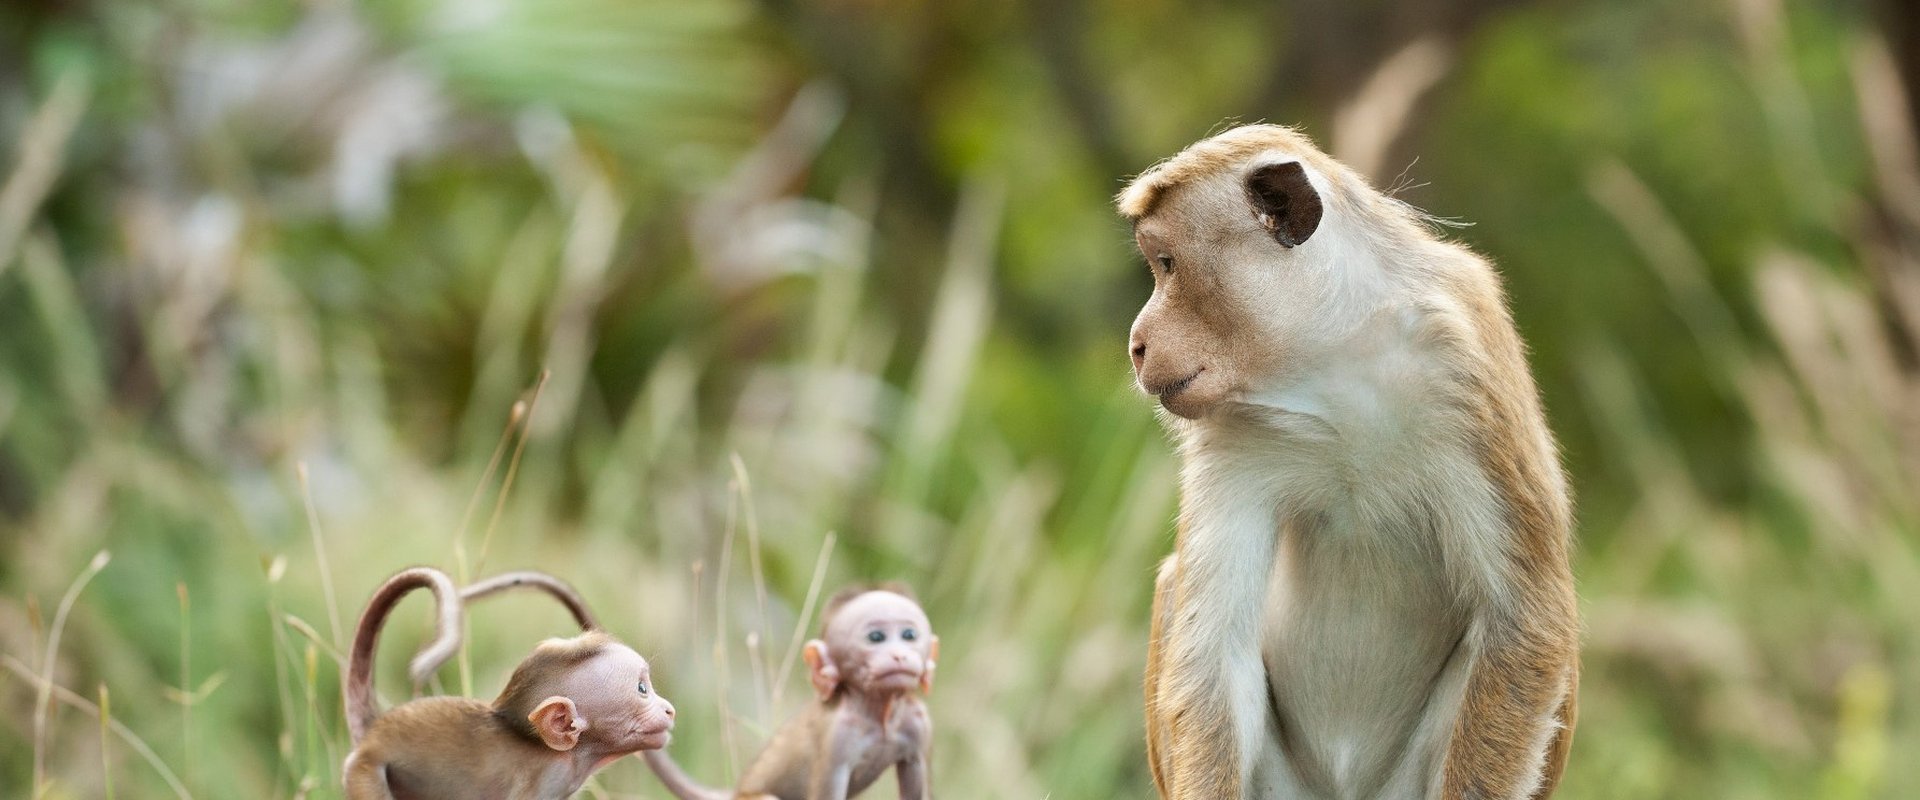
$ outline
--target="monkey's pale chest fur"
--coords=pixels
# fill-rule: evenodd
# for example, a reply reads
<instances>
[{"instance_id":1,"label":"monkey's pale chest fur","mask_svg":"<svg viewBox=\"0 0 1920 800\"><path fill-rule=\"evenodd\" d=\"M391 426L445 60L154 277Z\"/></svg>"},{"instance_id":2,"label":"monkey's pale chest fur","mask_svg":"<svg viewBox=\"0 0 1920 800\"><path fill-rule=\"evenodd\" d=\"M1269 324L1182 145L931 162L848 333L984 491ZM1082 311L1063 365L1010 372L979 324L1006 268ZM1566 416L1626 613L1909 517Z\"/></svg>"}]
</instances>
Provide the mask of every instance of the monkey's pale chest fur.
<instances>
[{"instance_id":1,"label":"monkey's pale chest fur","mask_svg":"<svg viewBox=\"0 0 1920 800\"><path fill-rule=\"evenodd\" d=\"M1389 405L1409 387L1351 384L1271 399L1285 405L1230 409L1187 430L1180 559L1273 566L1268 575L1242 577L1267 586L1258 608L1244 609L1258 628L1242 631L1256 651L1267 682L1230 687L1241 703L1268 710L1246 724L1265 724L1262 752L1248 752L1251 798L1394 798L1430 796L1437 783L1463 692L1470 616L1441 554L1443 538L1467 549L1497 546L1499 531L1487 482L1464 445L1448 445L1446 410Z\"/></svg>"},{"instance_id":2,"label":"monkey's pale chest fur","mask_svg":"<svg viewBox=\"0 0 1920 800\"><path fill-rule=\"evenodd\" d=\"M1417 729L1424 716L1435 711L1452 718L1445 708L1436 709L1432 696L1466 628L1437 575L1404 564L1398 573L1381 568L1380 561L1407 561L1418 554L1367 540L1392 535L1374 531L1344 530L1323 521L1301 520L1283 526L1261 630L1261 651L1272 695L1275 739L1282 746L1264 761L1285 761L1299 786L1330 797L1373 797L1389 785L1421 785L1438 769L1446 742L1444 737L1422 737ZM1387 796L1412 796L1412 791L1393 791Z\"/></svg>"}]
</instances>

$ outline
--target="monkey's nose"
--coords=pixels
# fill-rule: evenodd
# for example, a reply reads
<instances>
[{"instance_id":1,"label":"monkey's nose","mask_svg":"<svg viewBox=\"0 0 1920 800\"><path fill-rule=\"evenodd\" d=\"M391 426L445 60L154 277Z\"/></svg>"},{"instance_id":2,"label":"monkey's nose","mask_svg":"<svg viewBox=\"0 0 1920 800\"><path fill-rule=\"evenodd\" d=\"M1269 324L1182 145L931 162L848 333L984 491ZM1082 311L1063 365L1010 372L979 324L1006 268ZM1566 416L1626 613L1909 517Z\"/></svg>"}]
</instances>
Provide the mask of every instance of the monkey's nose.
<instances>
[{"instance_id":1,"label":"monkey's nose","mask_svg":"<svg viewBox=\"0 0 1920 800\"><path fill-rule=\"evenodd\" d=\"M1130 350L1134 370L1138 372L1142 367L1147 348L1146 344L1141 342L1132 343Z\"/></svg>"},{"instance_id":2,"label":"monkey's nose","mask_svg":"<svg viewBox=\"0 0 1920 800\"><path fill-rule=\"evenodd\" d=\"M664 706L664 714L670 719L674 718L676 713L675 707L668 701L663 700L661 701Z\"/></svg>"}]
</instances>

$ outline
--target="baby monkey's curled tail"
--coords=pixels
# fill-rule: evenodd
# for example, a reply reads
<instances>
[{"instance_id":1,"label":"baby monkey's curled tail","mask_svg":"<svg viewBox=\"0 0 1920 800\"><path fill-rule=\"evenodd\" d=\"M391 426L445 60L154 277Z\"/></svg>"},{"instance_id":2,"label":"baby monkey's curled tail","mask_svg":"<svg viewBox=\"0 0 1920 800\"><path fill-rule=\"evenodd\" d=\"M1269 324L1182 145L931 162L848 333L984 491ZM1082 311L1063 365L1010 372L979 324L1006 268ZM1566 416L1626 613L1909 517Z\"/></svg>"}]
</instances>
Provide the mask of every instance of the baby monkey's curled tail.
<instances>
[{"instance_id":1,"label":"baby monkey's curled tail","mask_svg":"<svg viewBox=\"0 0 1920 800\"><path fill-rule=\"evenodd\" d=\"M601 627L583 599L570 585L551 575L536 571L516 571L501 574L475 582L461 590L460 597L463 603L483 598L507 589L524 586L540 589L555 598L565 606L583 630L597 630Z\"/></svg>"},{"instance_id":2,"label":"baby monkey's curled tail","mask_svg":"<svg viewBox=\"0 0 1920 800\"><path fill-rule=\"evenodd\" d=\"M409 670L417 688L426 676L458 650L463 630L463 605L453 582L441 571L427 567L415 567L403 571L390 578L376 590L362 615L353 643L343 689L351 738L357 746L379 714L372 685L373 656L379 633L391 611L407 593L423 587L431 590L436 604L435 637L410 663Z\"/></svg>"},{"instance_id":3,"label":"baby monkey's curled tail","mask_svg":"<svg viewBox=\"0 0 1920 800\"><path fill-rule=\"evenodd\" d=\"M527 587L541 590L561 602L584 631L603 630L593 613L575 589L561 579L542 572L526 570L504 573L477 581L459 590L454 604L464 610L465 604L517 587ZM457 652L464 633L457 632L451 637L438 637L432 645L420 653L411 664L410 671L416 685L421 685Z\"/></svg>"}]
</instances>

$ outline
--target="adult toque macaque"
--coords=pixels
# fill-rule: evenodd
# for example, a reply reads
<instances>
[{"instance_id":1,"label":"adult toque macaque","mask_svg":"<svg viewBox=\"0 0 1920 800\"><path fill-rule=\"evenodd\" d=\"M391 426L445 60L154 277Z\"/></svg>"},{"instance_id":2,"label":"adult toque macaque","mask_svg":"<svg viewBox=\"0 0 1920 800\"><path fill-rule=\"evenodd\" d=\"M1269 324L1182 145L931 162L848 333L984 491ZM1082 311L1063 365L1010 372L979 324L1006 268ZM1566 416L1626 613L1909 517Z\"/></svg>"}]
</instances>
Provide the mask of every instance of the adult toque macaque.
<instances>
[{"instance_id":1,"label":"adult toque macaque","mask_svg":"<svg viewBox=\"0 0 1920 800\"><path fill-rule=\"evenodd\" d=\"M1129 346L1139 385L1158 400L1182 459L1179 534L1157 582L1145 685L1149 761L1161 795L1178 800L1258 798L1443 798L1447 800L1523 800L1550 795L1564 766L1575 716L1578 622L1569 558L1571 513L1565 480L1497 274L1484 258L1435 236L1422 213L1377 191L1291 128L1251 124L1205 139L1140 175L1117 197L1156 286L1133 326Z\"/></svg>"}]
</instances>

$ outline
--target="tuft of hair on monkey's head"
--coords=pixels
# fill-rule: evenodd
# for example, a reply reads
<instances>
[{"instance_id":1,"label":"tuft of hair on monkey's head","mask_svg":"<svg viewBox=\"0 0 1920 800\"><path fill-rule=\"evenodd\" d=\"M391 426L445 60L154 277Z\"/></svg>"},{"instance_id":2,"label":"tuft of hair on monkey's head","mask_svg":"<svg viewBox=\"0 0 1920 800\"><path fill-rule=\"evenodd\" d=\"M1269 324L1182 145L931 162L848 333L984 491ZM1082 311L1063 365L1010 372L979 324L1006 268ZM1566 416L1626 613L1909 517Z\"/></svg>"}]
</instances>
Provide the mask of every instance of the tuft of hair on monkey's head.
<instances>
[{"instance_id":1,"label":"tuft of hair on monkey's head","mask_svg":"<svg viewBox=\"0 0 1920 800\"><path fill-rule=\"evenodd\" d=\"M848 691L869 695L897 695L917 688L930 692L940 643L912 590L900 582L884 582L850 586L833 594L824 606L818 638L808 641L802 653L820 701L831 701Z\"/></svg>"},{"instance_id":2,"label":"tuft of hair on monkey's head","mask_svg":"<svg viewBox=\"0 0 1920 800\"><path fill-rule=\"evenodd\" d=\"M497 715L516 730L530 737L537 737L528 715L548 694L551 676L564 674L617 645L617 641L604 631L594 630L569 638L549 638L538 643L532 653L516 667L493 706Z\"/></svg>"},{"instance_id":3,"label":"tuft of hair on monkey's head","mask_svg":"<svg viewBox=\"0 0 1920 800\"><path fill-rule=\"evenodd\" d=\"M887 592L899 595L918 605L919 601L916 594L909 585L900 581L880 581L863 583L847 586L838 590L826 600L822 608L819 630L819 637L824 639L829 624L843 607L856 598L871 592Z\"/></svg>"}]
</instances>

